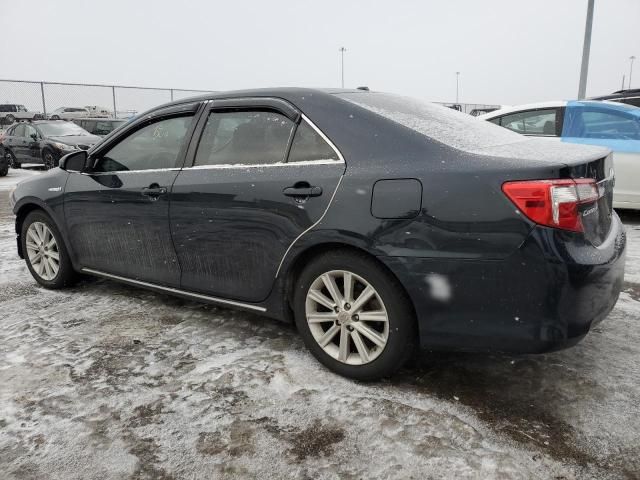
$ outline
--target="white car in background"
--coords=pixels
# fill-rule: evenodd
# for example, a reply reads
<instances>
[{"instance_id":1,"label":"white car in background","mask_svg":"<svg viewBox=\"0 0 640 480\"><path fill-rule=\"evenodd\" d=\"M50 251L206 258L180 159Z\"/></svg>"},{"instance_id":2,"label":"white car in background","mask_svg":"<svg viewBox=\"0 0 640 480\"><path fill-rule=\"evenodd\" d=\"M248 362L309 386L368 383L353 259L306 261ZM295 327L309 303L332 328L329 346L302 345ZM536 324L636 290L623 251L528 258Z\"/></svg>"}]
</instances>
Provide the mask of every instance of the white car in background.
<instances>
[{"instance_id":1,"label":"white car in background","mask_svg":"<svg viewBox=\"0 0 640 480\"><path fill-rule=\"evenodd\" d=\"M91 116L89 110L85 108L81 107L60 107L52 112L49 117L50 120L71 120L75 118L83 118Z\"/></svg>"},{"instance_id":2,"label":"white car in background","mask_svg":"<svg viewBox=\"0 0 640 480\"><path fill-rule=\"evenodd\" d=\"M598 101L554 101L549 102L521 105L497 110L477 117L524 135L548 138L563 142L603 146L610 148L613 152L613 159L615 174L615 183L613 201L613 207L640 210L640 108L616 102Z\"/></svg>"},{"instance_id":3,"label":"white car in background","mask_svg":"<svg viewBox=\"0 0 640 480\"><path fill-rule=\"evenodd\" d=\"M88 105L83 108L88 110L92 118L112 118L114 113L107 108L95 105Z\"/></svg>"}]
</instances>

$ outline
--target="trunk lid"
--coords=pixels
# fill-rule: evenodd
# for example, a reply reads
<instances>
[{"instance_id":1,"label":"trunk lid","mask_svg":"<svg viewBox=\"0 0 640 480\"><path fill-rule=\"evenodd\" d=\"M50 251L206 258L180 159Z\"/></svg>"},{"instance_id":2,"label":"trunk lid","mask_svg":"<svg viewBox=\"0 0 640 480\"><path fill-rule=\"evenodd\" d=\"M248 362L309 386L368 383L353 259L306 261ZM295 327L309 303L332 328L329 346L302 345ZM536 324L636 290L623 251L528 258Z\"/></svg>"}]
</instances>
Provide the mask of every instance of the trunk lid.
<instances>
[{"instance_id":1,"label":"trunk lid","mask_svg":"<svg viewBox=\"0 0 640 480\"><path fill-rule=\"evenodd\" d=\"M482 149L475 152L510 159L514 168L521 162L523 166L564 165L557 171L559 179L592 179L596 182L598 190L598 198L596 202L581 204L579 207L585 238L595 246L602 244L609 232L611 226L613 211L613 189L615 182L611 150L604 147L568 144L548 139L537 138L533 139L529 138L521 141Z\"/></svg>"},{"instance_id":2,"label":"trunk lid","mask_svg":"<svg viewBox=\"0 0 640 480\"><path fill-rule=\"evenodd\" d=\"M595 179L598 191L598 200L594 203L582 204L579 208L585 236L590 242L597 246L604 242L608 235L611 226L613 211L613 190L615 183L612 154L610 153L597 159L582 163L578 162L568 166L566 174L567 178L576 178Z\"/></svg>"}]
</instances>

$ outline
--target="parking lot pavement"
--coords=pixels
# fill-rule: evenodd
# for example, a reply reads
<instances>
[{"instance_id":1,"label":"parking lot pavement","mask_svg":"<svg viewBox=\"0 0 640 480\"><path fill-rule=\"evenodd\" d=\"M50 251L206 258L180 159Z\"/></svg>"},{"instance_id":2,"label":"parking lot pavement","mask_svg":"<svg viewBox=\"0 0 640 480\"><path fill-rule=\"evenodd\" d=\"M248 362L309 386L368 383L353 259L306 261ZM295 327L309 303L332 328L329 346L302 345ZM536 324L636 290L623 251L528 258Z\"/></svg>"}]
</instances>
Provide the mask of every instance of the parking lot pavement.
<instances>
[{"instance_id":1,"label":"parking lot pavement","mask_svg":"<svg viewBox=\"0 0 640 480\"><path fill-rule=\"evenodd\" d=\"M307 353L293 328L258 316L185 301L101 280L87 280L67 291L48 291L37 286L16 254L12 219L5 192L0 192L0 470L4 479L78 479L333 478L348 479L371 478L629 479L640 478L640 215L624 214L629 234L628 281L614 312L577 346L566 351L539 356L422 353L392 381L361 385L329 373Z\"/></svg>"}]
</instances>

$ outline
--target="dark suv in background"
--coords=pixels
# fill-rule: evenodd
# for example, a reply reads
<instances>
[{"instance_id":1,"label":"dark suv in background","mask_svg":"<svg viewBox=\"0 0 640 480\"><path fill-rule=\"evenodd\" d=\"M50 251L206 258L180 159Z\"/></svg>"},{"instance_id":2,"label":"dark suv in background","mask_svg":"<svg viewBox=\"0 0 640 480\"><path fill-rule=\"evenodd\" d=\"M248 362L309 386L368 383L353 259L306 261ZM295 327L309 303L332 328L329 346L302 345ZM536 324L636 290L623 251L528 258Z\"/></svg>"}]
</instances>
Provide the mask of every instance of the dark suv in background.
<instances>
[{"instance_id":1,"label":"dark suv in background","mask_svg":"<svg viewBox=\"0 0 640 480\"><path fill-rule=\"evenodd\" d=\"M74 123L62 121L36 121L31 123L18 123L8 128L0 140L0 144L3 148L6 161L11 168L20 168L22 163L41 163L48 169L56 167L61 156L77 150L86 150L100 141L100 137L91 134Z\"/></svg>"},{"instance_id":2,"label":"dark suv in background","mask_svg":"<svg viewBox=\"0 0 640 480\"><path fill-rule=\"evenodd\" d=\"M603 96L595 97L591 98L594 100L605 100L619 102L624 103L638 107L640 107L640 89L628 89L616 91L612 94Z\"/></svg>"}]
</instances>

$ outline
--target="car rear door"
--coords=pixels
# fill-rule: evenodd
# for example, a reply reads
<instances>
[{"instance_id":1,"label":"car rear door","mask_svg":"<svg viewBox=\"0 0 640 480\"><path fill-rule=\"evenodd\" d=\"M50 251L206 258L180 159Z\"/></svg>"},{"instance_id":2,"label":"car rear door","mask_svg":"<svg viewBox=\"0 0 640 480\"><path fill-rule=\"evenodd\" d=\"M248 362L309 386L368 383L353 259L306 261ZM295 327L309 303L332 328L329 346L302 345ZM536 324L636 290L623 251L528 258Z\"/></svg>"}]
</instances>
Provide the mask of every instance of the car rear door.
<instances>
[{"instance_id":1,"label":"car rear door","mask_svg":"<svg viewBox=\"0 0 640 480\"><path fill-rule=\"evenodd\" d=\"M182 271L181 287L186 290L201 292L225 298L253 302L264 300L270 292L281 261L295 239L321 219L329 204L345 170L344 159L330 141L290 104L278 99L261 98L257 99L215 100L201 118L197 136L200 140L192 142L189 158L191 162L178 174L171 193L171 232Z\"/></svg>"},{"instance_id":2,"label":"car rear door","mask_svg":"<svg viewBox=\"0 0 640 480\"><path fill-rule=\"evenodd\" d=\"M180 280L180 270L169 229L169 202L168 193L183 161L195 124L195 116L199 103L174 106L135 122L132 126L91 154L89 160L93 166L88 172L71 174L66 184L64 210L69 236L78 264L91 272L105 273L136 280L177 287Z\"/></svg>"}]
</instances>

